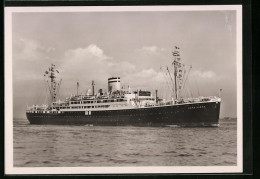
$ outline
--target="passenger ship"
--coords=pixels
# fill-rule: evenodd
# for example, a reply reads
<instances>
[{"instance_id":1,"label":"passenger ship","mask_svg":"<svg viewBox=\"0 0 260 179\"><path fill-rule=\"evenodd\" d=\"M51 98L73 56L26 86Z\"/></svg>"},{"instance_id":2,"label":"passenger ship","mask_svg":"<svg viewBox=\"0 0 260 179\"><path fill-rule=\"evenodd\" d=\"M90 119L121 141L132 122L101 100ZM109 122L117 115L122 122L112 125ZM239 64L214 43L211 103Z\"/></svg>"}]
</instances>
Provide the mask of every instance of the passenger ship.
<instances>
[{"instance_id":1,"label":"passenger ship","mask_svg":"<svg viewBox=\"0 0 260 179\"><path fill-rule=\"evenodd\" d=\"M188 71L183 63L181 63L178 47L175 47L173 54L174 59L172 63L173 75L169 68L162 66L161 68L171 91L173 98L167 101L159 98L157 89L154 96L150 91L140 90L123 89L121 88L120 77L116 77L108 78L108 92L104 94L101 88L96 94L94 81L92 81L92 93L82 94L78 94L78 89L79 83L77 83L77 94L70 96L63 101L57 100L57 96L61 83L56 77L59 72L53 64L44 74L50 81L49 87L51 102L49 105L34 105L27 108L26 113L27 118L31 124L73 125L102 126L175 126L188 127L219 126L220 105L221 101L220 96L191 98L183 98L181 97L191 66Z\"/></svg>"}]
</instances>

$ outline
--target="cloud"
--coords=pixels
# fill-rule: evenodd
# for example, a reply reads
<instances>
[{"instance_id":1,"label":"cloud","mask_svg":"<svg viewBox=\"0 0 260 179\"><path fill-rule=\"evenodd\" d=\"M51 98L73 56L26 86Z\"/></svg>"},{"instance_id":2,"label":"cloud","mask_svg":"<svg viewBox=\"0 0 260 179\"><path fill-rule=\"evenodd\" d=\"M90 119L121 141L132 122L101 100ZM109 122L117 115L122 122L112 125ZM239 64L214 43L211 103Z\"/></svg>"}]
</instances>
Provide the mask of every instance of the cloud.
<instances>
[{"instance_id":1,"label":"cloud","mask_svg":"<svg viewBox=\"0 0 260 179\"><path fill-rule=\"evenodd\" d=\"M153 68L148 68L150 69L143 69L140 71L136 71L136 72L125 77L125 80L130 84L138 88L138 87L143 88L153 88L159 85L160 85L161 82L164 81L164 77L162 73L160 72L155 71Z\"/></svg>"},{"instance_id":2,"label":"cloud","mask_svg":"<svg viewBox=\"0 0 260 179\"><path fill-rule=\"evenodd\" d=\"M163 50L164 52L164 48L160 48L156 46L143 46L142 48L137 51L141 51L148 54L157 54L157 55L161 53Z\"/></svg>"},{"instance_id":3,"label":"cloud","mask_svg":"<svg viewBox=\"0 0 260 179\"><path fill-rule=\"evenodd\" d=\"M213 71L196 70L192 70L190 73L190 77L194 79L195 78L199 80L201 80L201 82L206 82L207 84L208 80L210 82L214 81L231 80L231 79L230 75L224 74L218 74Z\"/></svg>"},{"instance_id":4,"label":"cloud","mask_svg":"<svg viewBox=\"0 0 260 179\"><path fill-rule=\"evenodd\" d=\"M51 47L49 49L48 47L46 51L49 53L56 51L55 50L55 48Z\"/></svg>"},{"instance_id":5,"label":"cloud","mask_svg":"<svg viewBox=\"0 0 260 179\"><path fill-rule=\"evenodd\" d=\"M136 66L126 61L119 62L114 60L113 58L106 54L104 52L101 48L94 44L87 45L89 46L73 49L67 50L64 54L64 58L62 59L62 63L59 68L62 69L63 73L62 75L65 79L64 80L68 84L67 87L69 90L71 83L75 83L76 80L80 82L85 83L86 88L88 84L91 80L95 80L97 85L100 85L103 89L105 84L106 87L107 78L114 76L118 76L122 78L129 75L134 74L136 70Z\"/></svg>"},{"instance_id":6,"label":"cloud","mask_svg":"<svg viewBox=\"0 0 260 179\"><path fill-rule=\"evenodd\" d=\"M217 77L215 72L211 71L207 71L195 70L196 71L191 71L191 76L198 78L209 79L216 78Z\"/></svg>"},{"instance_id":7,"label":"cloud","mask_svg":"<svg viewBox=\"0 0 260 179\"><path fill-rule=\"evenodd\" d=\"M13 50L14 52L14 58L16 58L18 60L34 62L39 61L43 61L41 60L46 59L51 58L48 56L55 51L55 48L51 47L47 47L43 45L39 42L35 40L23 38L19 38L21 39L15 39L14 42Z\"/></svg>"},{"instance_id":8,"label":"cloud","mask_svg":"<svg viewBox=\"0 0 260 179\"><path fill-rule=\"evenodd\" d=\"M94 80L96 85L96 89L107 89L107 78L114 76L121 77L121 80L124 85L130 85L132 88L145 89L153 91L157 89L162 93L169 90L162 72L152 67L147 68L147 65L143 67L132 63L128 61L119 61L104 52L105 51L95 44L90 44L83 47L69 49L63 53L63 55L56 59L58 63L55 63L60 72L59 76L63 79L61 91L63 97L65 97L72 93L75 93L75 86L76 82L80 82L80 89L82 93L91 87L91 80ZM33 55L30 53L26 54L28 49L34 49L34 55L39 55L38 60L43 65L41 66L29 65L23 68L23 70L19 70L19 66L17 66L18 71L15 72L16 80L22 81L27 79L28 80L39 81L38 83L43 82L37 79L43 78L43 73L45 68L49 67L49 63L44 60L39 58L44 56L48 53L56 50L53 48L46 48L35 41L29 41L21 40L26 46L20 51L23 57ZM203 85L206 84L215 88L214 83L222 77L218 75L213 71L196 70L191 72L190 75L191 82L189 84L194 86L194 79ZM161 49L151 46L153 48L143 48L143 50L151 53L155 53ZM32 61L28 60L30 64Z\"/></svg>"},{"instance_id":9,"label":"cloud","mask_svg":"<svg viewBox=\"0 0 260 179\"><path fill-rule=\"evenodd\" d=\"M108 75L111 71L117 73L118 71L123 72L127 72L131 71L135 69L135 66L131 64L128 62L114 62L112 57L110 57L104 53L104 52L101 48L94 44L91 44L86 47L67 50L65 53L65 56L62 62L61 68L67 73L75 72L79 75L84 73L84 74L92 76L100 76L104 75L104 76Z\"/></svg>"},{"instance_id":10,"label":"cloud","mask_svg":"<svg viewBox=\"0 0 260 179\"><path fill-rule=\"evenodd\" d=\"M134 76L138 78L149 78L153 77L157 75L157 73L154 69L150 68L151 69L143 69L143 70L139 72L132 76Z\"/></svg>"},{"instance_id":11,"label":"cloud","mask_svg":"<svg viewBox=\"0 0 260 179\"><path fill-rule=\"evenodd\" d=\"M101 48L94 44L92 44L85 47L67 50L64 54L64 58L61 66L60 67L63 71L62 75L64 80L67 85L66 89L69 89L69 86L75 84L77 80L82 83L90 83L91 80L95 80L95 84L102 88L106 88L107 82L107 78L114 76L121 77L122 84L129 85L135 88L149 88L159 84L160 82L164 80L163 74L160 72L158 72L152 68L137 68L137 66L129 62L125 61L117 61L113 58L106 54ZM89 88L91 84L87 84L82 88Z\"/></svg>"},{"instance_id":12,"label":"cloud","mask_svg":"<svg viewBox=\"0 0 260 179\"><path fill-rule=\"evenodd\" d=\"M114 76L119 76L124 81L130 84L143 86L152 84L155 80L160 81L162 75L160 75L152 68L147 69L143 67L137 66L128 61L121 61L115 60L109 55L105 54L104 50L95 44L90 44L84 47L80 47L66 50L61 56L52 57L49 55L57 50L52 47L47 47L35 40L22 38L17 40L16 39L14 57L16 62L15 65L15 79L20 80L36 80L42 78L44 70L48 68L51 63L54 63L60 71L60 75L62 76L64 83L68 83L67 88L76 81L83 82L93 80L104 84L109 77ZM153 46L144 46L141 51L149 53L158 53L164 49ZM19 68L21 63L24 68ZM136 81L141 81L137 83Z\"/></svg>"},{"instance_id":13,"label":"cloud","mask_svg":"<svg viewBox=\"0 0 260 179\"><path fill-rule=\"evenodd\" d=\"M102 87L107 84L107 78L114 76L118 76L121 77L122 81L127 83L132 86L149 88L160 84L165 81L164 77L162 72L158 71L151 67L150 68L137 66L127 61L119 61L108 55L100 47L95 44L91 44L84 47L80 47L72 49L69 49L63 53L63 56L58 57L55 61L47 55L57 50L52 47L45 47L35 40L23 39L19 39L16 45L16 50L15 59L20 63L15 63L14 74L15 79L20 80L34 80L41 79L44 71L51 63L55 63L61 73L59 75L64 79L62 83L67 83L66 89L71 89L70 84L71 85L78 81L82 83L89 83L89 81L94 80ZM219 80L222 76L217 76L214 71L209 71L197 70L195 71L191 71L190 75L191 79L195 78L205 84L209 81L214 81ZM165 49L155 46L143 46L140 51L147 53L158 53L163 51ZM19 64L23 62L23 69L21 70ZM38 64L38 68L34 66Z\"/></svg>"},{"instance_id":14,"label":"cloud","mask_svg":"<svg viewBox=\"0 0 260 179\"><path fill-rule=\"evenodd\" d=\"M30 80L37 80L42 79L43 75L43 71L39 71L39 67L43 67L52 63L53 57L52 59L53 52L56 50L52 47L46 47L36 40L29 39L25 38L21 38L17 39L14 38L13 49L13 69L14 79L21 81Z\"/></svg>"},{"instance_id":15,"label":"cloud","mask_svg":"<svg viewBox=\"0 0 260 179\"><path fill-rule=\"evenodd\" d=\"M104 61L108 59L111 59L111 57L106 56L103 51L102 49L101 49L97 46L93 44L92 44L84 48L80 48L69 50L65 52L65 57L71 58L72 57L76 59L77 60L81 60L79 61L86 60L88 58L94 58L96 60L100 61Z\"/></svg>"}]
</instances>

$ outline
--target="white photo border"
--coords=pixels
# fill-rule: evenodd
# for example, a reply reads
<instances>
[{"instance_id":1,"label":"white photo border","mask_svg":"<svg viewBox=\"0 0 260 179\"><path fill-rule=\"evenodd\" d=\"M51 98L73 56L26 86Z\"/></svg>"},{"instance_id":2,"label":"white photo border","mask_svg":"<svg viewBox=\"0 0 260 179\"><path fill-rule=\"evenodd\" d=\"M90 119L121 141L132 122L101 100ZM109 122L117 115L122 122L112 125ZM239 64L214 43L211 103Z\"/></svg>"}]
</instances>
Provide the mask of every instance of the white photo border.
<instances>
[{"instance_id":1,"label":"white photo border","mask_svg":"<svg viewBox=\"0 0 260 179\"><path fill-rule=\"evenodd\" d=\"M5 127L4 125L5 133L5 174L132 174L172 173L243 173L243 102L242 95L243 97L242 64L242 5L211 5L189 6L174 6L170 5L168 6L86 6L74 7L70 6L64 7L5 7L4 12L4 38L5 54L4 58L5 88ZM13 160L13 88L12 65L12 13L19 12L105 12L148 11L222 11L225 10L232 10L236 11L236 36L237 44L236 42L237 70L237 166L178 166L166 167L162 166L154 167L145 166L141 167L140 166L136 167L13 167Z\"/></svg>"}]
</instances>

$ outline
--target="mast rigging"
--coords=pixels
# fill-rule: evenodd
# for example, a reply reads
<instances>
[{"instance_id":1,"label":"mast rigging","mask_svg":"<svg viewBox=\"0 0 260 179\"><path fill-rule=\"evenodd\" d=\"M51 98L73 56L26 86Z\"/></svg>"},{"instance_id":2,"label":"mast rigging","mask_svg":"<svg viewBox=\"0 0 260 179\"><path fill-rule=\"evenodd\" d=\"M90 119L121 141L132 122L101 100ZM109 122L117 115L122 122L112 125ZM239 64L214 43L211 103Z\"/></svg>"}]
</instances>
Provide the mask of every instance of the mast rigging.
<instances>
[{"instance_id":1,"label":"mast rigging","mask_svg":"<svg viewBox=\"0 0 260 179\"><path fill-rule=\"evenodd\" d=\"M55 102L56 100L57 102L57 93L58 93L60 88L61 80L57 83L56 80L57 76L57 72L58 73L60 72L56 69L54 64L51 64L51 67L46 71L45 72L44 77L48 78L46 80L46 84L47 83L49 88L51 99L51 103ZM50 85L48 79L49 77L50 79Z\"/></svg>"}]
</instances>

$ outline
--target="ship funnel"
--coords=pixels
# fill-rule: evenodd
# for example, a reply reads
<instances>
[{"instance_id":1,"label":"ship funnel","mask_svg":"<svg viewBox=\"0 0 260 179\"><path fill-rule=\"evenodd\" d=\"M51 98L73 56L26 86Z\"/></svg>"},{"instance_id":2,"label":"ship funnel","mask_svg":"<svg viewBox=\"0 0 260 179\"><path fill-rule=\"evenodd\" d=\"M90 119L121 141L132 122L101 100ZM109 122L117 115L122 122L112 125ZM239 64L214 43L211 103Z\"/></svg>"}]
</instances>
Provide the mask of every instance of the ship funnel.
<instances>
[{"instance_id":1,"label":"ship funnel","mask_svg":"<svg viewBox=\"0 0 260 179\"><path fill-rule=\"evenodd\" d=\"M121 89L120 77L110 77L112 78L108 78L108 92L111 93L114 91L118 91L116 90L120 91Z\"/></svg>"}]
</instances>

